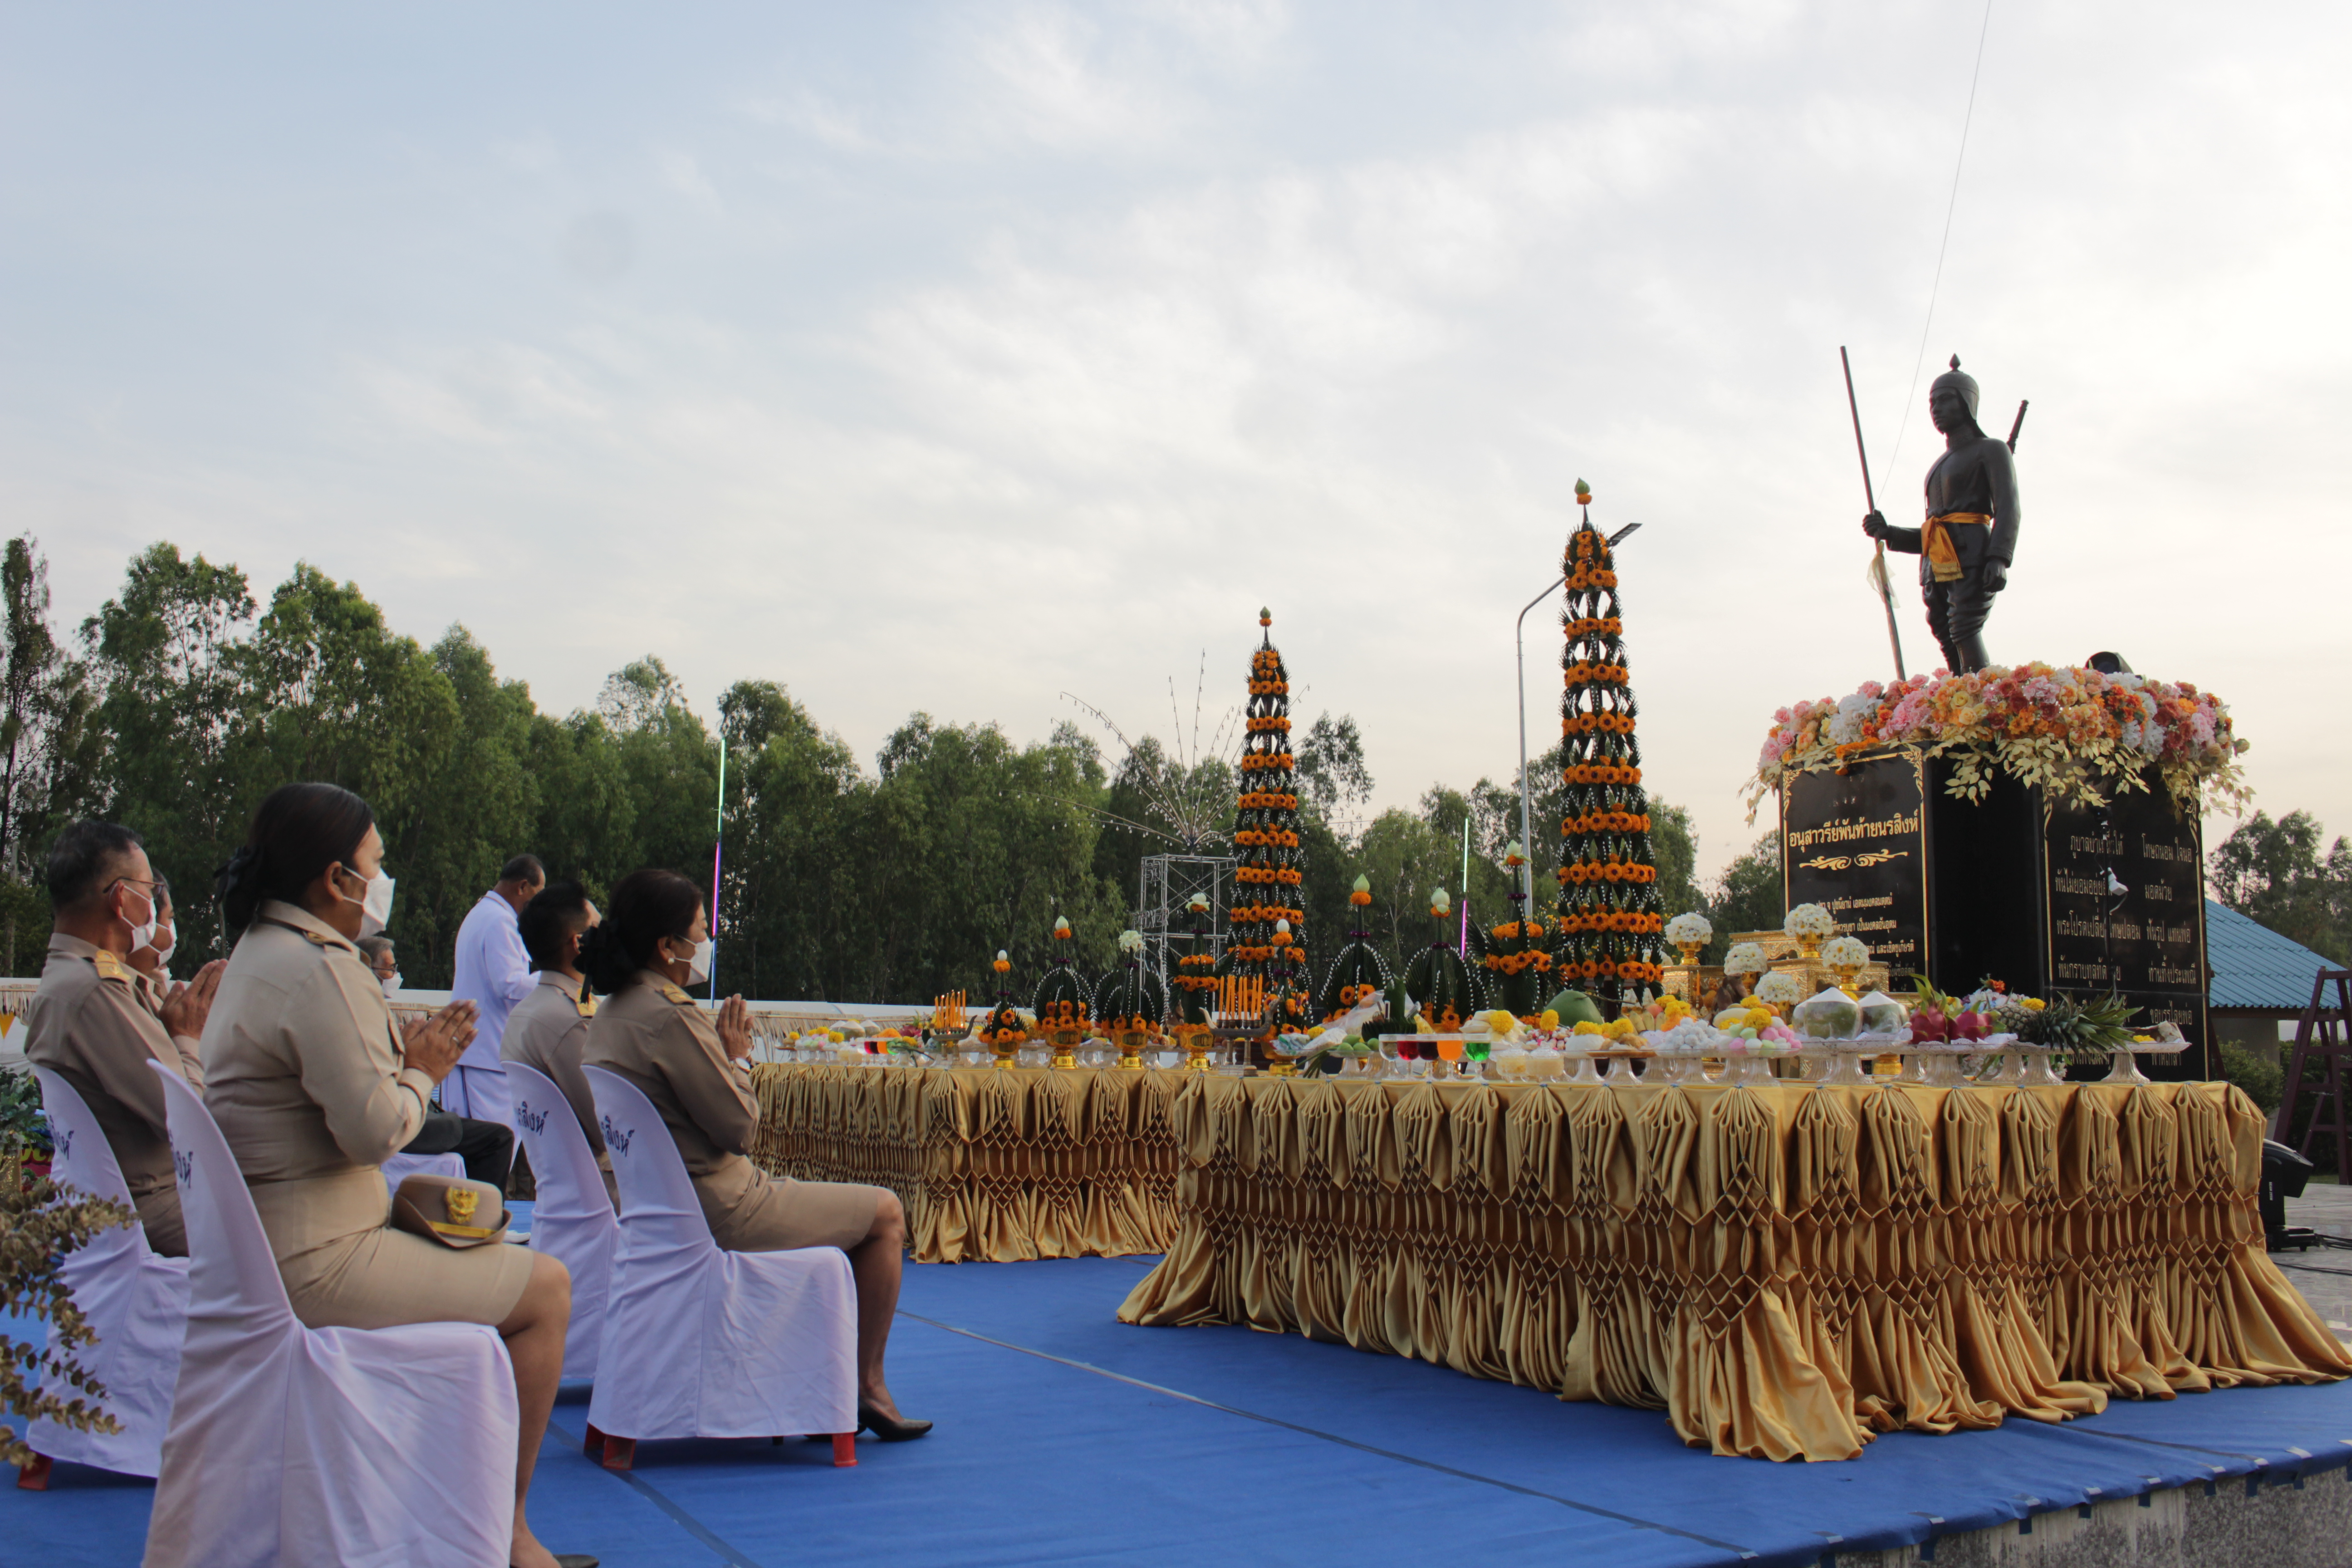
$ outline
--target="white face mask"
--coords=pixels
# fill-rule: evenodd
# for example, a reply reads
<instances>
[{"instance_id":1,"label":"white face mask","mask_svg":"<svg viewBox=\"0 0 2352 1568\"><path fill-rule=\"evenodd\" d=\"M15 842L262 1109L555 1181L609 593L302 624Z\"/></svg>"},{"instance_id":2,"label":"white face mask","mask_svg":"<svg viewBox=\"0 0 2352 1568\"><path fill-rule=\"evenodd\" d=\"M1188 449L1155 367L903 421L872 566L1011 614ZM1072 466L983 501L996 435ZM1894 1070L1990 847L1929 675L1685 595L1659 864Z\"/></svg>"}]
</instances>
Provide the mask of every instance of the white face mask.
<instances>
[{"instance_id":1,"label":"white face mask","mask_svg":"<svg viewBox=\"0 0 2352 1568\"><path fill-rule=\"evenodd\" d=\"M709 979L709 967L715 954L715 940L706 939L694 946L691 957L687 961L688 965L688 977L686 984L689 985L702 984Z\"/></svg>"},{"instance_id":2,"label":"white face mask","mask_svg":"<svg viewBox=\"0 0 2352 1568\"><path fill-rule=\"evenodd\" d=\"M147 917L143 922L131 923L132 951L152 948L160 921L160 905L152 893L142 892L148 903Z\"/></svg>"},{"instance_id":3,"label":"white face mask","mask_svg":"<svg viewBox=\"0 0 2352 1568\"><path fill-rule=\"evenodd\" d=\"M151 930L151 934L139 944L148 947L154 954L159 963L168 964L176 949L176 933L174 928L171 932L172 939L159 946L154 943L154 936L162 932Z\"/></svg>"},{"instance_id":4,"label":"white face mask","mask_svg":"<svg viewBox=\"0 0 2352 1568\"><path fill-rule=\"evenodd\" d=\"M337 894L346 901L360 904L362 910L362 936L377 934L387 927L396 880L380 869L373 877L367 879L362 898L352 900L337 888ZM357 876L355 868L344 867L349 875Z\"/></svg>"},{"instance_id":5,"label":"white face mask","mask_svg":"<svg viewBox=\"0 0 2352 1568\"><path fill-rule=\"evenodd\" d=\"M389 999L400 992L403 984L402 977L397 972L389 976L381 977L380 982L384 995Z\"/></svg>"}]
</instances>

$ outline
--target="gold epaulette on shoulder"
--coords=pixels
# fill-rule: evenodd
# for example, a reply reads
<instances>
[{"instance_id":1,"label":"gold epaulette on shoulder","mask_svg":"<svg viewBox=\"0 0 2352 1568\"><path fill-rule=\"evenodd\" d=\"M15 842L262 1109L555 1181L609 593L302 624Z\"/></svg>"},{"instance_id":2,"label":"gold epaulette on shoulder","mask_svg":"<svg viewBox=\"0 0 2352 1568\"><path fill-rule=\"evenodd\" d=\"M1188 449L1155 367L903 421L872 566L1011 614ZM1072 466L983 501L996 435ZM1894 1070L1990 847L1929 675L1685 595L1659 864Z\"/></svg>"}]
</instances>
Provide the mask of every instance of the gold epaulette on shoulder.
<instances>
[{"instance_id":1,"label":"gold epaulette on shoulder","mask_svg":"<svg viewBox=\"0 0 2352 1568\"><path fill-rule=\"evenodd\" d=\"M100 949L93 954L93 963L101 980L131 983L133 972L119 956L110 951Z\"/></svg>"},{"instance_id":2,"label":"gold epaulette on shoulder","mask_svg":"<svg viewBox=\"0 0 2352 1568\"><path fill-rule=\"evenodd\" d=\"M335 940L328 935L309 928L297 928L307 941L316 946L324 947L337 945Z\"/></svg>"},{"instance_id":3,"label":"gold epaulette on shoulder","mask_svg":"<svg viewBox=\"0 0 2352 1568\"><path fill-rule=\"evenodd\" d=\"M664 982L661 986L661 994L673 1003L682 1005L691 1005L691 999L687 993L673 983Z\"/></svg>"},{"instance_id":4,"label":"gold epaulette on shoulder","mask_svg":"<svg viewBox=\"0 0 2352 1568\"><path fill-rule=\"evenodd\" d=\"M583 994L575 999L575 1007L579 1016L584 1018L593 1017L598 1005L593 996Z\"/></svg>"}]
</instances>

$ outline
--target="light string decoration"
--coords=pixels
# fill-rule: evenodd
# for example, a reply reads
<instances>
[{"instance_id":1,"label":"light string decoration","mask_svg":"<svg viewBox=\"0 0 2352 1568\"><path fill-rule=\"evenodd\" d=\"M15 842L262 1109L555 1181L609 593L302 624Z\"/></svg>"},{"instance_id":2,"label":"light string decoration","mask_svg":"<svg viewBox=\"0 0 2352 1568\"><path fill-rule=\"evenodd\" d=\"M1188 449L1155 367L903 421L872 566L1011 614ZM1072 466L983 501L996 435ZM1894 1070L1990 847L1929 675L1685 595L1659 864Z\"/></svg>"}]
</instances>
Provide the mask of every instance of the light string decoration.
<instances>
[{"instance_id":1,"label":"light string decoration","mask_svg":"<svg viewBox=\"0 0 2352 1568\"><path fill-rule=\"evenodd\" d=\"M1299 800L1291 746L1287 670L1270 639L1271 610L1262 608L1259 622L1265 635L1250 666L1234 847L1237 859L1229 939L1220 972L1228 976L1260 982L1290 1019L1305 1019L1311 1001L1304 994L1311 984L1302 928L1304 855L1297 826Z\"/></svg>"},{"instance_id":2,"label":"light string decoration","mask_svg":"<svg viewBox=\"0 0 2352 1568\"><path fill-rule=\"evenodd\" d=\"M1582 519L1566 549L1562 713L1564 809L1556 927L1559 983L1585 989L1598 999L1630 1003L1663 979L1662 925L1636 724L1639 709L1632 691L1622 637L1622 607L1611 546L1590 521L1591 489L1580 479L1575 490Z\"/></svg>"}]
</instances>

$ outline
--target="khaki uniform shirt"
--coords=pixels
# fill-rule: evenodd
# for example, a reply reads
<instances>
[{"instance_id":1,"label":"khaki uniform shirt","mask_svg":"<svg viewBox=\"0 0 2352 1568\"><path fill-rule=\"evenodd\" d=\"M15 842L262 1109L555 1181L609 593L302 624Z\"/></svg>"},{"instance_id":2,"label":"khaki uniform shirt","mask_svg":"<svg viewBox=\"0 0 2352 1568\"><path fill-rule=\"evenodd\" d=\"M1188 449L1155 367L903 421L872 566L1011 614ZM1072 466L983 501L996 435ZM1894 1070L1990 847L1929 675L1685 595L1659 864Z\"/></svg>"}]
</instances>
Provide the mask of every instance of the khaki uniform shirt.
<instances>
[{"instance_id":1,"label":"khaki uniform shirt","mask_svg":"<svg viewBox=\"0 0 2352 1568\"><path fill-rule=\"evenodd\" d=\"M583 1060L617 1073L645 1093L669 1129L709 1214L724 1214L761 1175L745 1156L758 1130L758 1108L750 1088L749 1064L728 1058L710 1017L666 977L646 971L602 1003L589 1027Z\"/></svg>"},{"instance_id":2,"label":"khaki uniform shirt","mask_svg":"<svg viewBox=\"0 0 2352 1568\"><path fill-rule=\"evenodd\" d=\"M602 1004L590 1026L583 1062L614 1071L642 1090L666 1125L691 1178L716 1245L729 1251L767 1251L814 1246L855 1247L869 1235L888 1193L879 1187L770 1177L746 1157L759 1130L760 1110L751 1090L749 1063L727 1057L711 1016L662 975L646 970Z\"/></svg>"},{"instance_id":3,"label":"khaki uniform shirt","mask_svg":"<svg viewBox=\"0 0 2352 1568\"><path fill-rule=\"evenodd\" d=\"M377 1327L419 1321L502 1322L521 1295L533 1267L524 1249L502 1245L458 1251L389 1228L390 1197L379 1166L415 1138L435 1087L427 1073L404 1066L399 1036L380 983L349 940L294 905L269 900L236 943L213 1004L203 1042L206 1104L239 1163L296 1314L308 1326Z\"/></svg>"},{"instance_id":4,"label":"khaki uniform shirt","mask_svg":"<svg viewBox=\"0 0 2352 1568\"><path fill-rule=\"evenodd\" d=\"M546 1076L560 1088L596 1158L609 1196L618 1209L616 1183L597 1121L596 1106L582 1070L583 1053L597 1004L581 997L582 982L570 976L541 970L535 988L515 1006L507 1021L499 1052L502 1061L521 1063Z\"/></svg>"},{"instance_id":5,"label":"khaki uniform shirt","mask_svg":"<svg viewBox=\"0 0 2352 1568\"><path fill-rule=\"evenodd\" d=\"M63 933L53 933L39 984L24 1015L28 1060L58 1074L79 1094L104 1132L154 1250L173 1256L186 1255L161 1085L146 1063L161 1060L201 1090L204 1080L196 1040L171 1037L137 991L137 973L115 954Z\"/></svg>"},{"instance_id":6,"label":"khaki uniform shirt","mask_svg":"<svg viewBox=\"0 0 2352 1568\"><path fill-rule=\"evenodd\" d=\"M435 1086L423 1070L404 1068L397 1031L380 984L351 942L295 906L268 900L237 945L213 1005L203 1042L206 1103L251 1184L304 1180L380 1165L416 1135Z\"/></svg>"}]
</instances>

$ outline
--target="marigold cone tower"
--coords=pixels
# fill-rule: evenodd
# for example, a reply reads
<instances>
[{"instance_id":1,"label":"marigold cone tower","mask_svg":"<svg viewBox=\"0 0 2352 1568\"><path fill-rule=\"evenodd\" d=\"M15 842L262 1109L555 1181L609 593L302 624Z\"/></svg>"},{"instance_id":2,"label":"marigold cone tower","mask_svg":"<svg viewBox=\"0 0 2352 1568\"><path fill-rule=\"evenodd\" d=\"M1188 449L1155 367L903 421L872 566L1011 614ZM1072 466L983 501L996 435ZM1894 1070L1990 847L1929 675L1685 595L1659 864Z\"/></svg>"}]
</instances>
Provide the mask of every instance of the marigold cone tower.
<instances>
[{"instance_id":1,"label":"marigold cone tower","mask_svg":"<svg viewBox=\"0 0 2352 1568\"><path fill-rule=\"evenodd\" d=\"M1631 1001L1663 978L1660 908L1636 727L1637 709L1625 660L1618 581L1609 543L1590 521L1591 491L1580 479L1576 494L1584 520L1570 538L1565 556L1563 756L1564 810L1557 931L1558 983L1584 989L1601 1000Z\"/></svg>"},{"instance_id":2,"label":"marigold cone tower","mask_svg":"<svg viewBox=\"0 0 2352 1568\"><path fill-rule=\"evenodd\" d=\"M1279 653L1272 645L1268 629L1249 670L1244 748L1239 762L1240 785L1237 801L1235 895L1223 973L1263 982L1269 1000L1286 992L1286 1011L1300 1018L1307 1017L1309 977L1303 935L1303 853L1297 826L1298 801L1289 733L1287 674ZM1270 629L1270 611L1261 610L1260 626Z\"/></svg>"}]
</instances>

